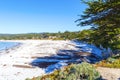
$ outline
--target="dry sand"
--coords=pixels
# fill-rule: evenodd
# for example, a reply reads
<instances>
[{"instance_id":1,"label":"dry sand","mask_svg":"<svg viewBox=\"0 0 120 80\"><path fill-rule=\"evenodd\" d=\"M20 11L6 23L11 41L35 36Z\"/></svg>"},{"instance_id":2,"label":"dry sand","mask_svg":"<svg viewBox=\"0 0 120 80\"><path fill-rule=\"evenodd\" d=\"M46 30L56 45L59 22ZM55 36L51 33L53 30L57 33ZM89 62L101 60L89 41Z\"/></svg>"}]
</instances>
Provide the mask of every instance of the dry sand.
<instances>
[{"instance_id":1,"label":"dry sand","mask_svg":"<svg viewBox=\"0 0 120 80\"><path fill-rule=\"evenodd\" d=\"M102 75L103 80L120 80L120 69L110 68L98 67L97 69L99 73L100 71L101 77Z\"/></svg>"},{"instance_id":2,"label":"dry sand","mask_svg":"<svg viewBox=\"0 0 120 80\"><path fill-rule=\"evenodd\" d=\"M30 64L35 58L40 57L53 55L55 54L61 49L75 50L76 49L73 43L69 41L60 41L44 40L14 40L14 41L12 40L11 42L19 42L23 44L21 45L16 47L0 52L0 80L26 80L24 79L29 78L42 75L45 74L44 69L36 67L31 66Z\"/></svg>"}]
</instances>

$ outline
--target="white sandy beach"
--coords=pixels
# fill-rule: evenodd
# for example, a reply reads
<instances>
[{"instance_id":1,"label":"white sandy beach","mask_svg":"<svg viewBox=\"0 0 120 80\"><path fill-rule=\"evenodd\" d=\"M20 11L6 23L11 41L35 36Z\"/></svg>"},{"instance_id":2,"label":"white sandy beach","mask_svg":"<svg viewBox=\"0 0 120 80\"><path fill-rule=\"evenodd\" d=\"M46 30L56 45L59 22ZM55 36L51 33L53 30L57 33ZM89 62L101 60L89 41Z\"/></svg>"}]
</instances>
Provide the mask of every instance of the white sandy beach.
<instances>
[{"instance_id":1,"label":"white sandy beach","mask_svg":"<svg viewBox=\"0 0 120 80\"><path fill-rule=\"evenodd\" d=\"M13 48L2 51L0 51L0 80L25 80L26 78L30 78L42 75L46 74L45 73L45 69L41 68L37 66L32 66L30 63L37 59L38 57L42 57L54 55L58 53L59 53L60 50L72 50L79 51L79 49L81 50L82 47L82 51L86 51L92 53L94 53L99 56L101 52L100 50L95 47L91 45L79 43L75 43L71 41L64 41L60 40L56 41L48 40L8 40L5 42L18 42L22 43L22 44ZM111 69L102 68L98 68L99 73L100 72L104 79L111 80L118 80L116 79L120 78L120 70L112 69L112 72ZM75 47L77 46L80 47L80 48ZM51 68L47 68L50 69L52 69ZM51 67L53 68L54 66ZM49 60L48 61L49 63ZM114 74L115 73L117 74Z\"/></svg>"},{"instance_id":2,"label":"white sandy beach","mask_svg":"<svg viewBox=\"0 0 120 80\"><path fill-rule=\"evenodd\" d=\"M26 80L24 79L29 78L42 75L45 73L44 70L44 69L36 67L31 66L30 64L34 59L38 57L48 56L56 54L58 50L63 49L74 50L76 49L73 43L69 41L60 41L44 40L13 40L10 42L19 42L24 44L21 45L16 47L0 52L0 80ZM33 56L34 58L32 58Z\"/></svg>"}]
</instances>

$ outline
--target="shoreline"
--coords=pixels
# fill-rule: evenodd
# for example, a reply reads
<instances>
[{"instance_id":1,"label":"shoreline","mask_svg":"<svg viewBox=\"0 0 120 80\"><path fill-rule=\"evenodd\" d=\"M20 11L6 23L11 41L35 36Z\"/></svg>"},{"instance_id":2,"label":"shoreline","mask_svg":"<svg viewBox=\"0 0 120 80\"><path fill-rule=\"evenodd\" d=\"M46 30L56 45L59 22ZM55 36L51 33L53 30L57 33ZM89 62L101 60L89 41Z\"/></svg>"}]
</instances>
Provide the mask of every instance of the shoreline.
<instances>
[{"instance_id":1,"label":"shoreline","mask_svg":"<svg viewBox=\"0 0 120 80\"><path fill-rule=\"evenodd\" d=\"M23 43L20 42L14 42L14 41L4 41L4 40L0 41L2 43L2 42L6 42L7 43L8 42L8 43L11 43L11 44L14 43L14 45L5 48L0 50L0 53L6 52L7 53L7 51L13 50L21 46ZM11 43L11 42L13 42ZM0 56L1 56L1 55Z\"/></svg>"},{"instance_id":2,"label":"shoreline","mask_svg":"<svg viewBox=\"0 0 120 80\"><path fill-rule=\"evenodd\" d=\"M39 76L46 74L46 71L48 71L48 72L55 69L55 65L56 66L60 65L63 66L67 65L64 63L69 60L69 56L68 55L66 56L65 54L70 54L75 52L73 51L86 51L90 52L94 51L94 52L99 55L97 56L101 55L97 53L100 51L95 47L91 45L89 45L85 43L79 43L68 40L3 40L1 41L8 42L15 42L22 43L19 45L14 47L7 50L5 50L2 52L0 50L0 54L2 53L2 55L0 55L0 76L0 80L25 80L27 78L31 78ZM105 68L98 68L98 71L101 72L101 73L104 78L107 76L107 73L110 73L108 74L112 75L114 74L109 71L106 72L106 73L102 73L102 71L110 70L111 69ZM107 79L113 79L108 75ZM43 62L37 65L36 64L37 62L38 64L41 60ZM116 75L116 79L120 75ZM59 58L61 60L59 60L55 58ZM56 55L56 54L60 54L61 55ZM50 64L54 64L53 66ZM47 67L47 69L45 68L43 67ZM120 74L119 70L117 73L119 72ZM50 66L47 65L49 64ZM117 69L113 70L114 71ZM63 60L64 59L66 60ZM48 62L50 63L47 63ZM31 64L32 63L34 64ZM105 74L105 77L104 76Z\"/></svg>"},{"instance_id":3,"label":"shoreline","mask_svg":"<svg viewBox=\"0 0 120 80\"><path fill-rule=\"evenodd\" d=\"M1 69L0 76L0 80L25 80L26 78L30 78L38 76L45 74L45 69L40 68L35 66L30 65L30 63L36 59L38 57L42 57L47 56L54 55L56 54L58 50L63 49L71 49L69 50L73 49L74 51L75 47L71 45L67 45L70 44L74 44L69 42L71 41L56 40L58 41L48 40L5 40L3 41L10 42L19 42L23 44L18 46L13 48L11 48L6 51L6 50L3 51L1 56L0 57L0 71ZM34 57L35 55L36 57L36 58ZM32 58L33 57L35 58Z\"/></svg>"}]
</instances>

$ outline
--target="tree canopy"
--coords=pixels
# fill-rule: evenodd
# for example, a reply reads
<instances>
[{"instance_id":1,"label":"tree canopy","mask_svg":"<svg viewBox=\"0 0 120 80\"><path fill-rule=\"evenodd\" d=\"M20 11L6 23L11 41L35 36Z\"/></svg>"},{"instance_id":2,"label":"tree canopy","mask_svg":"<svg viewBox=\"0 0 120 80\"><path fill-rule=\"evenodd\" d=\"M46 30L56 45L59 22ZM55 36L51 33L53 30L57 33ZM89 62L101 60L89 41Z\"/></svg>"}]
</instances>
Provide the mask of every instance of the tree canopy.
<instances>
[{"instance_id":1,"label":"tree canopy","mask_svg":"<svg viewBox=\"0 0 120 80\"><path fill-rule=\"evenodd\" d=\"M120 34L119 36L120 32L120 0L82 0L82 2L88 5L88 9L87 7L86 10L85 10L83 15L81 15L80 19L76 20L79 22L78 26L86 26L91 25L93 30L95 31L93 35L91 37L91 42L96 44L97 45L101 44L106 47L110 46L112 48L118 48L119 50L120 46Z\"/></svg>"}]
</instances>

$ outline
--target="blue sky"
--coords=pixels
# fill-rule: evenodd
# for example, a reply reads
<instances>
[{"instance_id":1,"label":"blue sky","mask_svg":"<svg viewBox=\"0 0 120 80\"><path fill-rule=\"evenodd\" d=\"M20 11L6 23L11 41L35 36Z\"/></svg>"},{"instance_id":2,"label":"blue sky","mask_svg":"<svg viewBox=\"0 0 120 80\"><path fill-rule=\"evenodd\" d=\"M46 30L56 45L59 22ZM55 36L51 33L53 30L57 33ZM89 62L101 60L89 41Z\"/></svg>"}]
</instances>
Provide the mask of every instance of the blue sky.
<instances>
[{"instance_id":1,"label":"blue sky","mask_svg":"<svg viewBox=\"0 0 120 80\"><path fill-rule=\"evenodd\" d=\"M86 7L87 6L79 1L81 0L0 0L0 33L25 33L38 32L36 33L43 32L55 32L62 31L60 32L69 31L76 31L84 29L86 27L80 27L76 26L77 24L78 23L73 22L80 17L76 15L82 14L82 13Z\"/></svg>"}]
</instances>

